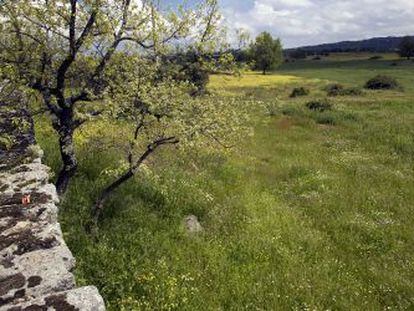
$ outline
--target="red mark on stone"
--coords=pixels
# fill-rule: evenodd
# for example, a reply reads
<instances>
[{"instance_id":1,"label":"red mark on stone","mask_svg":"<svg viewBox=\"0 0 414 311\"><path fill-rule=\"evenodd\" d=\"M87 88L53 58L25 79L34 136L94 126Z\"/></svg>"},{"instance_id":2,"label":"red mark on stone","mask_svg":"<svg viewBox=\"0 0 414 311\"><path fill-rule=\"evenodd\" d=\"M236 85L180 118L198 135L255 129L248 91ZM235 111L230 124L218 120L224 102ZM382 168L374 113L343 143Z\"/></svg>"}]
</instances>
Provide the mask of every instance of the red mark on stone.
<instances>
[{"instance_id":1,"label":"red mark on stone","mask_svg":"<svg viewBox=\"0 0 414 311\"><path fill-rule=\"evenodd\" d=\"M27 205L31 203L31 196L29 195L24 195L22 198L22 203L23 205Z\"/></svg>"}]
</instances>

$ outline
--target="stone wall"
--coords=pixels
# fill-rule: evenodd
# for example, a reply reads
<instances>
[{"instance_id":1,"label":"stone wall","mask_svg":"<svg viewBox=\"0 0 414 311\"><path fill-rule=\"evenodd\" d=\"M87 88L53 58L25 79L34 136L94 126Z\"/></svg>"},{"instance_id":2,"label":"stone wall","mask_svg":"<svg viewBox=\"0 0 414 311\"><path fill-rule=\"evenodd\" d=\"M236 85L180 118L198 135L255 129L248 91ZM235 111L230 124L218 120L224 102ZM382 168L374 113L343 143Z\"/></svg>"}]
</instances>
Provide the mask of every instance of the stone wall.
<instances>
[{"instance_id":1,"label":"stone wall","mask_svg":"<svg viewBox=\"0 0 414 311\"><path fill-rule=\"evenodd\" d=\"M57 218L59 201L57 196L55 187L49 183L49 168L41 163L42 152L35 144L32 121L24 108L14 103L0 103L0 311L75 310L105 310L104 302L97 289L92 286L76 288L72 271L76 262L63 239L61 229Z\"/></svg>"}]
</instances>

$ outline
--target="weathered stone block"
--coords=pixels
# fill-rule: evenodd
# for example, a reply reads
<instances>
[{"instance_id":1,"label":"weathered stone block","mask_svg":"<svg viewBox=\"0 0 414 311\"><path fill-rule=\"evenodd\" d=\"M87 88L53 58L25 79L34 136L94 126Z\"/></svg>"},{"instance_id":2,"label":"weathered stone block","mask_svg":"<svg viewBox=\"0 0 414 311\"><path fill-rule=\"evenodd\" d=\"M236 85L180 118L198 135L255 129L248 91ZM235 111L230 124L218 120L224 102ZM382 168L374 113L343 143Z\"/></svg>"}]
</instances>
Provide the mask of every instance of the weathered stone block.
<instances>
[{"instance_id":1,"label":"weathered stone block","mask_svg":"<svg viewBox=\"0 0 414 311\"><path fill-rule=\"evenodd\" d=\"M49 168L41 163L40 158L42 153L37 147L33 147L35 143L32 122L27 112L14 109L13 105L5 108L4 103L0 103L0 119L4 121L0 125L0 134L13 137L13 143L10 149L0 148L0 311L57 310L61 311L72 310L92 310L100 311L105 310L104 302L95 287L87 287L74 289L75 285L74 277L71 272L75 265L75 260L65 243L58 220L58 206L59 200L54 186L48 182L49 176ZM24 124L18 128L12 118L23 118Z\"/></svg>"}]
</instances>

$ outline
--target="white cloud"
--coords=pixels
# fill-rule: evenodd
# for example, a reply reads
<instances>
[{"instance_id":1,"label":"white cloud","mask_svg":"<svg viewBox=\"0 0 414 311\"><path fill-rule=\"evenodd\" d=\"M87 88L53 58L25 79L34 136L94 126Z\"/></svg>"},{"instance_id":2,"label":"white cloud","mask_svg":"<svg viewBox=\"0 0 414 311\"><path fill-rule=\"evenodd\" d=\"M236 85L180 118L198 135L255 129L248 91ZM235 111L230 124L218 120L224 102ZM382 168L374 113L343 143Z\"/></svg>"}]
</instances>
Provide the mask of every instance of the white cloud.
<instances>
[{"instance_id":1,"label":"white cloud","mask_svg":"<svg viewBox=\"0 0 414 311\"><path fill-rule=\"evenodd\" d=\"M279 36L287 47L343 40L361 39L376 36L380 36L414 34L414 0L279 0L254 0L246 10L246 5L239 9L238 2L227 3L224 8L224 13L230 26L236 28L244 28L250 31L254 35L265 30L271 32L274 36Z\"/></svg>"}]
</instances>

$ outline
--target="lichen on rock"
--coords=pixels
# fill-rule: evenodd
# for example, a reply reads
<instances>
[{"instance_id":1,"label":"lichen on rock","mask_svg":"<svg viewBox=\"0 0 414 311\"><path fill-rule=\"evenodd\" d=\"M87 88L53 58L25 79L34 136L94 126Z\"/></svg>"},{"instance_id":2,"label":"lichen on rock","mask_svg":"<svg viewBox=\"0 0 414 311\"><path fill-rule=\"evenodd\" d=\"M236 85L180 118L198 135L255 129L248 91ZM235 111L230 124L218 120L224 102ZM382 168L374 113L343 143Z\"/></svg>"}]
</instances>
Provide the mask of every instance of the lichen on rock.
<instances>
[{"instance_id":1,"label":"lichen on rock","mask_svg":"<svg viewBox=\"0 0 414 311\"><path fill-rule=\"evenodd\" d=\"M75 288L75 282L72 271L76 262L64 241L57 215L59 200L54 186L48 182L50 169L41 163L43 152L35 142L32 121L28 112L23 109L16 109L13 105L0 102L0 135L8 135L14 141L11 145L4 149L0 143L0 311L37 310L106 310L103 301L96 288L92 287ZM13 122L17 117L23 118L26 122Z\"/></svg>"}]
</instances>

